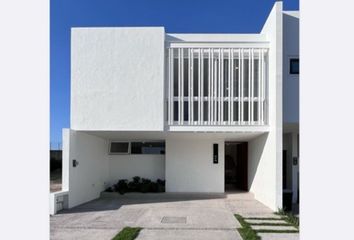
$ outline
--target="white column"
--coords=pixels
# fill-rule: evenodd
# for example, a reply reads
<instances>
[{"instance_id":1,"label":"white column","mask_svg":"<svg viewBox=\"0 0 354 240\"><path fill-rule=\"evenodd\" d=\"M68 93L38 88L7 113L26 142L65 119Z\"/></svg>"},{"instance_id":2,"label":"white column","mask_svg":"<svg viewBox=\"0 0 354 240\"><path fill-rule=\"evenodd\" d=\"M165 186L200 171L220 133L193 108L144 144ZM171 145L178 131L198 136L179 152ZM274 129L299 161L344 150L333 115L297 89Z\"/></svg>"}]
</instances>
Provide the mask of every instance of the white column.
<instances>
[{"instance_id":1,"label":"white column","mask_svg":"<svg viewBox=\"0 0 354 240\"><path fill-rule=\"evenodd\" d=\"M191 106L191 124L194 125L194 70L195 72L194 67L194 50L192 47L191 52L191 71L190 69L191 73L191 101L192 99Z\"/></svg>"},{"instance_id":2,"label":"white column","mask_svg":"<svg viewBox=\"0 0 354 240\"><path fill-rule=\"evenodd\" d=\"M231 75L231 71L232 67L231 62L231 49L229 49L228 52L228 124L231 125L231 94L232 90L231 83L232 82Z\"/></svg>"},{"instance_id":3,"label":"white column","mask_svg":"<svg viewBox=\"0 0 354 240\"><path fill-rule=\"evenodd\" d=\"M250 102L251 96L251 51L252 50L248 49L248 125L252 124L251 123L251 100Z\"/></svg>"},{"instance_id":4,"label":"white column","mask_svg":"<svg viewBox=\"0 0 354 240\"><path fill-rule=\"evenodd\" d=\"M211 84L212 86L211 81L211 65L212 67L211 60L211 48L209 48L208 55L208 125L211 125Z\"/></svg>"},{"instance_id":5,"label":"white column","mask_svg":"<svg viewBox=\"0 0 354 240\"><path fill-rule=\"evenodd\" d=\"M244 80L245 82L244 75L244 49L241 49L241 80L240 78L241 84L241 90L240 101L241 109L240 107L241 115L241 125L244 125Z\"/></svg>"},{"instance_id":6,"label":"white column","mask_svg":"<svg viewBox=\"0 0 354 240\"><path fill-rule=\"evenodd\" d=\"M260 114L261 112L260 119L262 126L264 123L264 87L264 69L264 49L262 49L261 54L261 94L260 98L261 104L261 109Z\"/></svg>"},{"instance_id":7,"label":"white column","mask_svg":"<svg viewBox=\"0 0 354 240\"><path fill-rule=\"evenodd\" d=\"M261 51L262 50L258 49L258 105L257 110L258 112L257 116L258 114L258 125L262 124L261 123L260 116L260 109L261 106L260 102L261 104L260 98L261 100L260 96L261 84Z\"/></svg>"},{"instance_id":8,"label":"white column","mask_svg":"<svg viewBox=\"0 0 354 240\"><path fill-rule=\"evenodd\" d=\"M251 64L251 83L250 87L251 91L250 98L250 108L249 108L251 113L250 116L250 124L253 125L254 123L254 50L252 47L251 54L251 58L250 56Z\"/></svg>"}]
</instances>

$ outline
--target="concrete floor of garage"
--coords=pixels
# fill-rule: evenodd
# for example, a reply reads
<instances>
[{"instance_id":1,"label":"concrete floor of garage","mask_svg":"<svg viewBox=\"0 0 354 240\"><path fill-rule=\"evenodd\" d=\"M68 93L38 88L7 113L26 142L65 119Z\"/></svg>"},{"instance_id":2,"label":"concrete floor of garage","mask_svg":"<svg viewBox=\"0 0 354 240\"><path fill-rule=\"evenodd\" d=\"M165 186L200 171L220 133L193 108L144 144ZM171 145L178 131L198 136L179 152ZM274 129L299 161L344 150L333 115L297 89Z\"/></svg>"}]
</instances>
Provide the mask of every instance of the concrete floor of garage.
<instances>
[{"instance_id":1,"label":"concrete floor of garage","mask_svg":"<svg viewBox=\"0 0 354 240\"><path fill-rule=\"evenodd\" d=\"M273 217L275 216L270 209L254 199L253 194L244 192L235 192L226 194L184 194L180 193L176 194L170 193L148 194L133 193L122 195L114 193L103 193L100 198L74 208L68 210L64 210L50 218L50 236L52 240L57 240L82 239L89 240L93 239L110 240L122 229L127 226L143 228L137 239L143 240L156 239L164 239L168 240L177 239L195 239L193 240L205 239L236 240L241 238L236 229L241 226L233 215L236 213L246 217Z\"/></svg>"}]
</instances>

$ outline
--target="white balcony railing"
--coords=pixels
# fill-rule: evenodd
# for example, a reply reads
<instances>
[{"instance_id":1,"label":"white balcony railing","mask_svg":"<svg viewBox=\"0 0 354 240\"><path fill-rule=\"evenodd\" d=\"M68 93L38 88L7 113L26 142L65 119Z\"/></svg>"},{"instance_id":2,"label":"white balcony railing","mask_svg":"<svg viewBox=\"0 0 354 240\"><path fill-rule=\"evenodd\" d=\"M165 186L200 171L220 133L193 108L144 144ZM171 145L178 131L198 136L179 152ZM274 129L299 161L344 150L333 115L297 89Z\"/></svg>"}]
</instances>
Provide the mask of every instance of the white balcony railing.
<instances>
[{"instance_id":1,"label":"white balcony railing","mask_svg":"<svg viewBox=\"0 0 354 240\"><path fill-rule=\"evenodd\" d=\"M267 114L267 70L267 48L189 48L171 47L167 49L167 112L167 123L169 126L178 125L254 125L260 126L266 124Z\"/></svg>"}]
</instances>

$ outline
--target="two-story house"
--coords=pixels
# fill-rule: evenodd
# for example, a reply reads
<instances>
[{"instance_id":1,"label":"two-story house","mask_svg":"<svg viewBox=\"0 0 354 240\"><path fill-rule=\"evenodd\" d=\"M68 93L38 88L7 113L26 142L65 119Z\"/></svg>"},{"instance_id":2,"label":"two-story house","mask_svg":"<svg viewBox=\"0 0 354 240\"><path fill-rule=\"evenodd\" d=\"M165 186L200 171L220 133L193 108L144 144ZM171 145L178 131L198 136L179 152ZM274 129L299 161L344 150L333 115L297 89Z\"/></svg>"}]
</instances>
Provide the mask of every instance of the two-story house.
<instances>
[{"instance_id":1,"label":"two-story house","mask_svg":"<svg viewBox=\"0 0 354 240\"><path fill-rule=\"evenodd\" d=\"M119 179L130 179L135 176L152 179L166 179L166 192L198 192L221 193L226 191L241 190L252 192L255 198L273 210L282 207L283 188L297 192L298 164L294 164L298 154L298 12L287 12L282 10L282 2L276 2L260 33L254 34L182 34L166 33L164 27L126 27L72 28L71 35L71 127L63 130L63 191L52 194L52 213L63 207L73 207L99 197L101 192Z\"/></svg>"}]
</instances>

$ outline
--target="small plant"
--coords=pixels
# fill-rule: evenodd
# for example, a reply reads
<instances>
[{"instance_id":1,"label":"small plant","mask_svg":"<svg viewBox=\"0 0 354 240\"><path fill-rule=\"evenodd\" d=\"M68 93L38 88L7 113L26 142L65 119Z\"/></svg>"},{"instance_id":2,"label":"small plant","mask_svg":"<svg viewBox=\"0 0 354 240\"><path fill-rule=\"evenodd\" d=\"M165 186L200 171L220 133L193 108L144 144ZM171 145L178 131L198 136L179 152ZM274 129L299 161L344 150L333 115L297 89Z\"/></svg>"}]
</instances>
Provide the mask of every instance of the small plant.
<instances>
[{"instance_id":1,"label":"small plant","mask_svg":"<svg viewBox=\"0 0 354 240\"><path fill-rule=\"evenodd\" d=\"M142 179L140 187L140 191L143 193L146 193L150 191L151 185L151 180L143 178Z\"/></svg>"},{"instance_id":2,"label":"small plant","mask_svg":"<svg viewBox=\"0 0 354 240\"><path fill-rule=\"evenodd\" d=\"M133 176L133 183L138 184L140 183L141 178L139 176L135 176L134 178Z\"/></svg>"},{"instance_id":3,"label":"small plant","mask_svg":"<svg viewBox=\"0 0 354 240\"><path fill-rule=\"evenodd\" d=\"M151 182L150 185L150 191L154 193L157 193L158 191L158 183L156 182Z\"/></svg>"},{"instance_id":4,"label":"small plant","mask_svg":"<svg viewBox=\"0 0 354 240\"><path fill-rule=\"evenodd\" d=\"M157 191L160 192L165 192L165 180L157 179L157 181L156 181L158 186L156 187L158 188Z\"/></svg>"},{"instance_id":5,"label":"small plant","mask_svg":"<svg viewBox=\"0 0 354 240\"><path fill-rule=\"evenodd\" d=\"M113 188L111 187L109 187L104 191L109 192L114 192Z\"/></svg>"},{"instance_id":6,"label":"small plant","mask_svg":"<svg viewBox=\"0 0 354 240\"><path fill-rule=\"evenodd\" d=\"M114 187L115 191L120 192L118 193L123 194L127 192L128 190L128 183L127 185L128 180L124 179L122 179L118 181L117 184L114 185Z\"/></svg>"},{"instance_id":7,"label":"small plant","mask_svg":"<svg viewBox=\"0 0 354 240\"><path fill-rule=\"evenodd\" d=\"M140 177L136 176L134 178L133 176L133 181L129 182L128 185L128 191L131 192L138 192L141 184Z\"/></svg>"}]
</instances>

